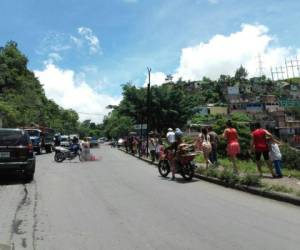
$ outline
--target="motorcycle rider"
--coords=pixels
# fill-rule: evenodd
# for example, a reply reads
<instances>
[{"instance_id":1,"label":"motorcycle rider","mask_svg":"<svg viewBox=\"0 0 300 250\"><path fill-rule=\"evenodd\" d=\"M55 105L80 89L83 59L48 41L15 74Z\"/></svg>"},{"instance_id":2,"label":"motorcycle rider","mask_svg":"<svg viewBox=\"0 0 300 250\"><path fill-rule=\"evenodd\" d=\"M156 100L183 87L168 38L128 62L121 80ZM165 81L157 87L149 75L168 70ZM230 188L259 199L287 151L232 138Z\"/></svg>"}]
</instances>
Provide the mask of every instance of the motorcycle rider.
<instances>
[{"instance_id":1,"label":"motorcycle rider","mask_svg":"<svg viewBox=\"0 0 300 250\"><path fill-rule=\"evenodd\" d=\"M78 152L80 149L79 139L75 136L74 136L72 140L72 142L70 146L69 145L69 150L75 154L78 154Z\"/></svg>"},{"instance_id":2,"label":"motorcycle rider","mask_svg":"<svg viewBox=\"0 0 300 250\"><path fill-rule=\"evenodd\" d=\"M175 142L175 133L172 128L168 128L168 131L166 135L168 143L171 144Z\"/></svg>"},{"instance_id":3,"label":"motorcycle rider","mask_svg":"<svg viewBox=\"0 0 300 250\"><path fill-rule=\"evenodd\" d=\"M167 150L171 150L171 154L170 161L172 176L171 180L175 180L176 166L176 162L178 159L180 154L182 141L183 132L178 128L176 128L175 131L175 140L170 146L165 149Z\"/></svg>"}]
</instances>

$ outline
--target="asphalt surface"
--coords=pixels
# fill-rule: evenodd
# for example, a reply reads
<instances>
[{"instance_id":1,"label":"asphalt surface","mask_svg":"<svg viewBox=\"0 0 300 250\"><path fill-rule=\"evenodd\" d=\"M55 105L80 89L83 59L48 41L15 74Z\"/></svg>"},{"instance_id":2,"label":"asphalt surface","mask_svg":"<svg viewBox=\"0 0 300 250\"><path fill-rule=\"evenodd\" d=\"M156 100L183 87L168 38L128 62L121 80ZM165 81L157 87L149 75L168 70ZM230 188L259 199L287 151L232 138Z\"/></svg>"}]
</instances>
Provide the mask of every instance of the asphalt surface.
<instances>
[{"instance_id":1,"label":"asphalt surface","mask_svg":"<svg viewBox=\"0 0 300 250\"><path fill-rule=\"evenodd\" d=\"M106 146L93 150L101 161L81 163L77 160L60 164L53 161L53 155L38 155L35 179L31 184L22 184L20 180L11 177L10 181L0 180L0 250L4 249L2 244L11 245L13 249L71 250L78 249L164 249L202 249L273 249L300 249L300 209L295 206L259 197L201 181L185 182L178 176L177 181L171 181L160 177L156 168L129 155Z\"/></svg>"}]
</instances>

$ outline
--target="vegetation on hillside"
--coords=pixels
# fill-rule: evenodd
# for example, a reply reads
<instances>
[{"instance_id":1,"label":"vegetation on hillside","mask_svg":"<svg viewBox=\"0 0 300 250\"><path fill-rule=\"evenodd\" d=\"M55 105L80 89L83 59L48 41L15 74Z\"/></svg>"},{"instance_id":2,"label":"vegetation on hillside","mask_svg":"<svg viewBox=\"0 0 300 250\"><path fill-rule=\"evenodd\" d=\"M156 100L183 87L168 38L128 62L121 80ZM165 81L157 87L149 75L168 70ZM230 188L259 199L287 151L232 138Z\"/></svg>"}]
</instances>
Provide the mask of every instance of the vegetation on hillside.
<instances>
[{"instance_id":1,"label":"vegetation on hillside","mask_svg":"<svg viewBox=\"0 0 300 250\"><path fill-rule=\"evenodd\" d=\"M32 124L36 124L53 128L57 131L68 134L70 133L81 132L81 134L88 135L92 133L96 134L100 134L100 130L89 126L92 124L86 122L81 124L78 120L79 118L78 114L73 110L69 109L64 109L51 100L46 97L43 87L32 71L28 70L28 59L19 50L16 43L12 41L7 43L4 47L0 47L0 112L3 122L3 127L18 127L29 126Z\"/></svg>"}]
</instances>

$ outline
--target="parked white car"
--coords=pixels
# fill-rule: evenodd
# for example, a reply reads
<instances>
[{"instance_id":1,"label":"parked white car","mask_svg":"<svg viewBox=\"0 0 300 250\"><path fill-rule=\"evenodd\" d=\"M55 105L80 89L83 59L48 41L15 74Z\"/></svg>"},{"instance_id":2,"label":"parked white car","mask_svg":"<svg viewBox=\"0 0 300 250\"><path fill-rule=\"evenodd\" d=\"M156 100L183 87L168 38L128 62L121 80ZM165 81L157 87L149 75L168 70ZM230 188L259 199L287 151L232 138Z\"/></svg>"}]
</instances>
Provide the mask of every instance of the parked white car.
<instances>
[{"instance_id":1,"label":"parked white car","mask_svg":"<svg viewBox=\"0 0 300 250\"><path fill-rule=\"evenodd\" d=\"M125 143L124 139L120 138L118 141L117 146L119 147L124 146L124 141Z\"/></svg>"},{"instance_id":2,"label":"parked white car","mask_svg":"<svg viewBox=\"0 0 300 250\"><path fill-rule=\"evenodd\" d=\"M69 147L70 145L70 137L66 135L61 135L60 140L60 145L63 147Z\"/></svg>"}]
</instances>

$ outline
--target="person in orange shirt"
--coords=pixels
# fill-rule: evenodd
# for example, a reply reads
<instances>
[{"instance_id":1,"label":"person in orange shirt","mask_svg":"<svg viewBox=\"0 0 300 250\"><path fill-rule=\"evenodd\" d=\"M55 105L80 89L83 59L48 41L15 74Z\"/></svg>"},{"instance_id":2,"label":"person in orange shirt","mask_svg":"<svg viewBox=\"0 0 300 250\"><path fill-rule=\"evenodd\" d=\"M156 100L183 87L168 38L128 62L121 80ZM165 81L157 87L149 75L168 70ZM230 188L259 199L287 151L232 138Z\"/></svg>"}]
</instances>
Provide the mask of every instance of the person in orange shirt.
<instances>
[{"instance_id":1,"label":"person in orange shirt","mask_svg":"<svg viewBox=\"0 0 300 250\"><path fill-rule=\"evenodd\" d=\"M223 137L226 139L227 143L227 154L233 165L233 171L236 173L238 173L238 168L236 162L236 157L240 152L240 146L238 138L238 133L236 129L234 128L233 127L232 123L229 119L226 124L226 128L223 133Z\"/></svg>"}]
</instances>

